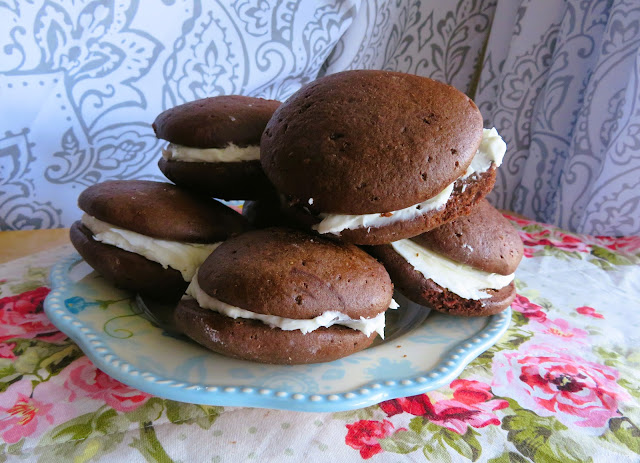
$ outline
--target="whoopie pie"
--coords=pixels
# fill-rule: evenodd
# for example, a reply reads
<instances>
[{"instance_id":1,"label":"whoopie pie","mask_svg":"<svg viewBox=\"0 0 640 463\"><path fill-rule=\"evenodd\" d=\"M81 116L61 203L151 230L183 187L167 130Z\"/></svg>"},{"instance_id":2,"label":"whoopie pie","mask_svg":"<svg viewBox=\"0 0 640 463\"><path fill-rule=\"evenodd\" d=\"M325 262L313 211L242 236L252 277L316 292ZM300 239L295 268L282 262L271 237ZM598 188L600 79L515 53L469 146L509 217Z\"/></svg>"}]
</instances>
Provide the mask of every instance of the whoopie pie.
<instances>
[{"instance_id":1,"label":"whoopie pie","mask_svg":"<svg viewBox=\"0 0 640 463\"><path fill-rule=\"evenodd\" d=\"M495 179L495 169L500 163L506 147L495 131L483 131L482 116L473 101L455 88L428 78L388 71L356 70L326 76L304 86L277 109L267 125L261 140L261 162L265 173L301 222L311 221L315 231L357 244L383 244L417 235L464 214L492 189ZM498 150L477 154L481 146ZM483 136L492 140L483 142Z\"/></svg>"},{"instance_id":2,"label":"whoopie pie","mask_svg":"<svg viewBox=\"0 0 640 463\"><path fill-rule=\"evenodd\" d=\"M72 224L70 235L72 243L87 263L108 280L123 288L135 291L153 298L180 299L197 268L220 243L232 236L248 229L247 221L237 212L211 198L194 194L167 183L138 180L108 181L91 186L82 192L78 200L79 207L84 211L83 219Z\"/></svg>"},{"instance_id":3,"label":"whoopie pie","mask_svg":"<svg viewBox=\"0 0 640 463\"><path fill-rule=\"evenodd\" d=\"M449 314L464 316L484 316L499 313L508 307L515 297L514 273L523 256L523 245L517 232L506 218L486 201L482 200L471 213L418 236L384 245L371 247L367 249L384 264L398 290L409 299L424 306Z\"/></svg>"},{"instance_id":4,"label":"whoopie pie","mask_svg":"<svg viewBox=\"0 0 640 463\"><path fill-rule=\"evenodd\" d=\"M201 99L171 108L158 115L153 125L156 136L169 142L158 164L160 169L168 179L179 185L214 197L228 200L257 199L273 189L263 172L259 161L260 151L259 147L261 135L267 123L280 102L239 95L228 95Z\"/></svg>"},{"instance_id":5,"label":"whoopie pie","mask_svg":"<svg viewBox=\"0 0 640 463\"><path fill-rule=\"evenodd\" d=\"M285 228L268 228L249 232L229 239L218 247L198 270L174 314L177 329L209 349L231 357L273 364L299 364L332 361L369 347L378 333L383 336L385 311L396 303L392 299L393 287L388 274L381 264L356 246Z\"/></svg>"}]
</instances>

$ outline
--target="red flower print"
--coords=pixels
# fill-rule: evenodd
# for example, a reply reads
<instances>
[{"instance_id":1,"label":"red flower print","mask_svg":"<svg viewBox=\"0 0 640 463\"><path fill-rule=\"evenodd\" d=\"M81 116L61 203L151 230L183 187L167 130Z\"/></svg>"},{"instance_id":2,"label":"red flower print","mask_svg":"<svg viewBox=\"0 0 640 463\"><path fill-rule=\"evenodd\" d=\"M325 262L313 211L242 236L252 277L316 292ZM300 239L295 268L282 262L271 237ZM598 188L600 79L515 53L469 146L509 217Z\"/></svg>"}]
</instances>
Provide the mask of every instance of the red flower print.
<instances>
[{"instance_id":1,"label":"red flower print","mask_svg":"<svg viewBox=\"0 0 640 463\"><path fill-rule=\"evenodd\" d=\"M604 319L604 315L597 313L595 309L591 307L586 306L582 306L575 309L577 313L595 318Z\"/></svg>"},{"instance_id":2,"label":"red flower print","mask_svg":"<svg viewBox=\"0 0 640 463\"><path fill-rule=\"evenodd\" d=\"M538 345L523 346L516 352L507 352L503 351L496 353L493 363L494 380L492 386L496 393L515 398L523 407L528 408L543 416L554 416L564 424L593 428L603 428L611 417L619 416L617 409L618 402L629 398L628 394L615 382L619 373L611 367L591 362L579 357L556 351L546 346Z\"/></svg>"},{"instance_id":3,"label":"red flower print","mask_svg":"<svg viewBox=\"0 0 640 463\"><path fill-rule=\"evenodd\" d=\"M531 220L525 219L507 214L503 213L504 216L509 220L521 226L525 226L530 224L534 222Z\"/></svg>"},{"instance_id":4,"label":"red flower print","mask_svg":"<svg viewBox=\"0 0 640 463\"><path fill-rule=\"evenodd\" d=\"M478 404L483 402L487 402L493 398L493 394L491 393L490 386L487 384L472 380L461 379L457 379L450 384L450 388L454 391L453 398L458 401L465 404L470 405Z\"/></svg>"},{"instance_id":5,"label":"red flower print","mask_svg":"<svg viewBox=\"0 0 640 463\"><path fill-rule=\"evenodd\" d=\"M531 319L540 323L544 323L547 318L546 314L541 306L536 304L532 302L527 298L518 294L514 300L511 305L512 309L523 314L526 318Z\"/></svg>"},{"instance_id":6,"label":"red flower print","mask_svg":"<svg viewBox=\"0 0 640 463\"><path fill-rule=\"evenodd\" d=\"M345 438L345 443L351 447L359 451L362 458L367 459L378 453L383 452L378 440L390 436L394 431L394 427L392 423L386 420L381 421L367 420L361 420L346 426L348 430L347 434Z\"/></svg>"},{"instance_id":7,"label":"red flower print","mask_svg":"<svg viewBox=\"0 0 640 463\"><path fill-rule=\"evenodd\" d=\"M453 400L446 397L440 393L436 392L386 401L380 404L380 407L389 417L404 412L417 416L422 416L432 422L463 435L467 430L469 425L476 428L500 424L500 419L491 412L508 407L508 403L503 400L495 399L487 384L472 380L459 379L452 382L450 386L453 391Z\"/></svg>"},{"instance_id":8,"label":"red flower print","mask_svg":"<svg viewBox=\"0 0 640 463\"><path fill-rule=\"evenodd\" d=\"M100 370L86 357L82 357L69 366L68 378L65 382L65 386L71 393L69 400L72 402L78 398L84 396L96 400L103 401L114 409L121 412L126 412L134 410L145 403L151 396L128 386L114 379Z\"/></svg>"},{"instance_id":9,"label":"red flower print","mask_svg":"<svg viewBox=\"0 0 640 463\"><path fill-rule=\"evenodd\" d=\"M434 415L434 409L429 397L425 394L403 398L399 398L386 401L379 404L380 408L390 417L405 412L415 416L421 416Z\"/></svg>"},{"instance_id":10,"label":"red flower print","mask_svg":"<svg viewBox=\"0 0 640 463\"><path fill-rule=\"evenodd\" d=\"M550 246L567 251L576 251L586 253L590 253L590 246L578 238L561 232L555 232L553 237L551 230L547 229L538 232L530 233L523 231L519 233L525 247L530 246Z\"/></svg>"},{"instance_id":11,"label":"red flower print","mask_svg":"<svg viewBox=\"0 0 640 463\"><path fill-rule=\"evenodd\" d=\"M34 290L25 292L14 296L5 297L0 299L0 342L15 338L31 338L38 337L41 339L55 342L66 338L54 325L50 323L43 310L42 303L50 290L45 287L41 287Z\"/></svg>"},{"instance_id":12,"label":"red flower print","mask_svg":"<svg viewBox=\"0 0 640 463\"><path fill-rule=\"evenodd\" d=\"M617 238L613 237L603 236L596 236L602 246L614 251L621 251L625 252L632 253L640 249L640 236L630 236Z\"/></svg>"}]
</instances>

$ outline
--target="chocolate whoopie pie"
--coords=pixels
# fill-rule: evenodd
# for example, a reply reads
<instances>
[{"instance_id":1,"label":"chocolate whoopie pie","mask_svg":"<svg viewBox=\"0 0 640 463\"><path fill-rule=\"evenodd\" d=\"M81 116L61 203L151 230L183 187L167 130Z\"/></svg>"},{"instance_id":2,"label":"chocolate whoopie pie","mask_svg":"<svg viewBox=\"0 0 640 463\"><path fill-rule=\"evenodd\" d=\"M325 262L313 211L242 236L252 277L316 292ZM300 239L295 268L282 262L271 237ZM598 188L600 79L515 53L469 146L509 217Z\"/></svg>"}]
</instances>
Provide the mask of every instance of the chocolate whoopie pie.
<instances>
[{"instance_id":1,"label":"chocolate whoopie pie","mask_svg":"<svg viewBox=\"0 0 640 463\"><path fill-rule=\"evenodd\" d=\"M305 232L281 228L271 228L247 232L222 243L201 266L174 314L177 329L207 348L230 357L276 364L299 364L331 361L364 349L372 343L377 333L383 334L385 310L395 304L392 299L393 286L384 267L373 258L357 247L311 235Z\"/></svg>"},{"instance_id":2,"label":"chocolate whoopie pie","mask_svg":"<svg viewBox=\"0 0 640 463\"><path fill-rule=\"evenodd\" d=\"M85 212L82 219L71 226L70 235L72 243L85 261L99 273L117 286L138 292L153 298L180 299L196 269L220 242L249 228L246 220L237 212L211 198L196 195L181 189L172 184L138 180L105 181L92 186L81 193L78 200L79 207Z\"/></svg>"},{"instance_id":3,"label":"chocolate whoopie pie","mask_svg":"<svg viewBox=\"0 0 640 463\"><path fill-rule=\"evenodd\" d=\"M260 152L259 147L261 134L273 113L280 104L279 101L236 95L205 98L177 106L162 112L152 125L157 137L170 142L159 162L159 167L166 177L178 185L218 198L229 200L240 199L257 199L273 189L262 170L259 159Z\"/></svg>"},{"instance_id":4,"label":"chocolate whoopie pie","mask_svg":"<svg viewBox=\"0 0 640 463\"><path fill-rule=\"evenodd\" d=\"M319 233L334 236L355 244L380 244L415 236L465 213L492 189L495 179L495 169L500 163L506 147L495 130L483 132L481 113L471 99L451 86L423 77L387 71L357 70L329 75L304 86L277 109L264 131L261 142L261 162L265 172L300 221L315 222L311 227ZM479 152L481 146L501 151Z\"/></svg>"},{"instance_id":5,"label":"chocolate whoopie pie","mask_svg":"<svg viewBox=\"0 0 640 463\"><path fill-rule=\"evenodd\" d=\"M484 316L499 313L508 307L516 296L513 275L523 256L523 246L518 234L508 221L486 201L482 200L472 211L470 215L456 219L435 229L415 237L385 245L371 247L367 249L384 264L398 290L412 301L445 313L463 316Z\"/></svg>"}]
</instances>

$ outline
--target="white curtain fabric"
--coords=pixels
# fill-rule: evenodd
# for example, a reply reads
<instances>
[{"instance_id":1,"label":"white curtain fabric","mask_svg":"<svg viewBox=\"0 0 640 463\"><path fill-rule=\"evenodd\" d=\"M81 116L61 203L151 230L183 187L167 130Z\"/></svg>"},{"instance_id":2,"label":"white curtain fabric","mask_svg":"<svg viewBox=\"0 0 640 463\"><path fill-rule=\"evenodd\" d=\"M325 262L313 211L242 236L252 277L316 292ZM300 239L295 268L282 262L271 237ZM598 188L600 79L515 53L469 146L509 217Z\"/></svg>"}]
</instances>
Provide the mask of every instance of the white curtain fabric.
<instances>
[{"instance_id":1,"label":"white curtain fabric","mask_svg":"<svg viewBox=\"0 0 640 463\"><path fill-rule=\"evenodd\" d=\"M154 136L149 125L160 111L183 102L212 95L238 93L284 100L302 85L322 74L357 68L388 69L428 76L448 82L476 99L489 127L495 124L510 146L491 199L498 206L574 230L595 234L640 234L640 107L639 90L640 4L637 0L457 0L453 2L368 0L237 0L233 1L169 0L155 1L43 0L30 2L0 2L0 230L68 226L79 216L75 198L89 184L113 178L163 178L156 166L161 144Z\"/></svg>"}]
</instances>

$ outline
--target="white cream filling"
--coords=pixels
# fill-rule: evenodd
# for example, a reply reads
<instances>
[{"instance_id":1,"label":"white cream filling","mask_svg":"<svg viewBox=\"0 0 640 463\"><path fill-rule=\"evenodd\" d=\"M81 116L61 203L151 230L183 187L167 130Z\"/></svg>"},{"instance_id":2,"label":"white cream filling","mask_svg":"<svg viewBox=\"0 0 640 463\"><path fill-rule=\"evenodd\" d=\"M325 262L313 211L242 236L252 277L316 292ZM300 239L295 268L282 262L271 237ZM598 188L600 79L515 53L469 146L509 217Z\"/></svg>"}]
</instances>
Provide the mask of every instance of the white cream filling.
<instances>
[{"instance_id":1,"label":"white cream filling","mask_svg":"<svg viewBox=\"0 0 640 463\"><path fill-rule=\"evenodd\" d=\"M443 208L449 200L453 190L454 182L446 187L442 192L426 201L403 209L385 213L376 213L360 215L334 214L324 213L318 214L322 221L311 228L322 234L330 233L337 234L346 229L371 228L376 228L392 224L401 221L410 221L431 211ZM500 165L506 151L506 144L502 139L495 128L490 129L484 129L481 143L470 165L464 175L459 178L464 179L475 173L479 174L487 171L493 163ZM467 189L465 184L463 190Z\"/></svg>"},{"instance_id":2,"label":"white cream filling","mask_svg":"<svg viewBox=\"0 0 640 463\"><path fill-rule=\"evenodd\" d=\"M227 304L211 296L202 290L198 284L196 273L186 291L186 295L195 299L200 307L214 311L234 319L239 318L257 320L271 327L275 327L287 331L300 330L304 335L321 327L329 327L335 325L342 325L362 332L367 336L374 332L378 333L384 340L385 313L383 312L372 318L352 319L345 314L338 311L328 311L312 319L292 319L271 315L259 314ZM397 303L392 299L390 309L398 308Z\"/></svg>"},{"instance_id":3,"label":"white cream filling","mask_svg":"<svg viewBox=\"0 0 640 463\"><path fill-rule=\"evenodd\" d=\"M483 129L483 136L479 148L466 172L461 178L464 179L475 173L484 173L490 168L492 163L495 163L497 168L501 165L507 148L506 144L494 127L490 129Z\"/></svg>"},{"instance_id":4,"label":"white cream filling","mask_svg":"<svg viewBox=\"0 0 640 463\"><path fill-rule=\"evenodd\" d=\"M409 221L430 211L439 209L445 206L453 190L454 184L452 183L437 195L421 203L406 208L382 215L378 213L359 215L327 214L318 214L323 219L320 223L313 225L312 228L322 234L328 233L337 234L346 229L373 228L391 224L400 221Z\"/></svg>"},{"instance_id":5,"label":"white cream filling","mask_svg":"<svg viewBox=\"0 0 640 463\"><path fill-rule=\"evenodd\" d=\"M234 162L256 160L260 160L260 149L259 145L252 145L245 147L240 147L230 142L225 148L211 148L203 149L183 146L171 143L162 151L162 156L167 160L187 162Z\"/></svg>"},{"instance_id":6,"label":"white cream filling","mask_svg":"<svg viewBox=\"0 0 640 463\"><path fill-rule=\"evenodd\" d=\"M487 298L491 296L483 290L488 289L500 289L510 284L514 278L514 274L503 275L481 271L465 264L458 263L442 255L429 250L408 239L391 242L393 249L427 279L431 279L436 283L463 298L477 300Z\"/></svg>"},{"instance_id":7,"label":"white cream filling","mask_svg":"<svg viewBox=\"0 0 640 463\"><path fill-rule=\"evenodd\" d=\"M92 232L94 240L107 244L112 245L121 249L138 254L152 261L159 263L165 268L170 267L180 272L184 280L190 282L197 269L211 253L221 242L209 244L185 243L152 238L148 236L120 228L95 218L85 213L81 221Z\"/></svg>"}]
</instances>

